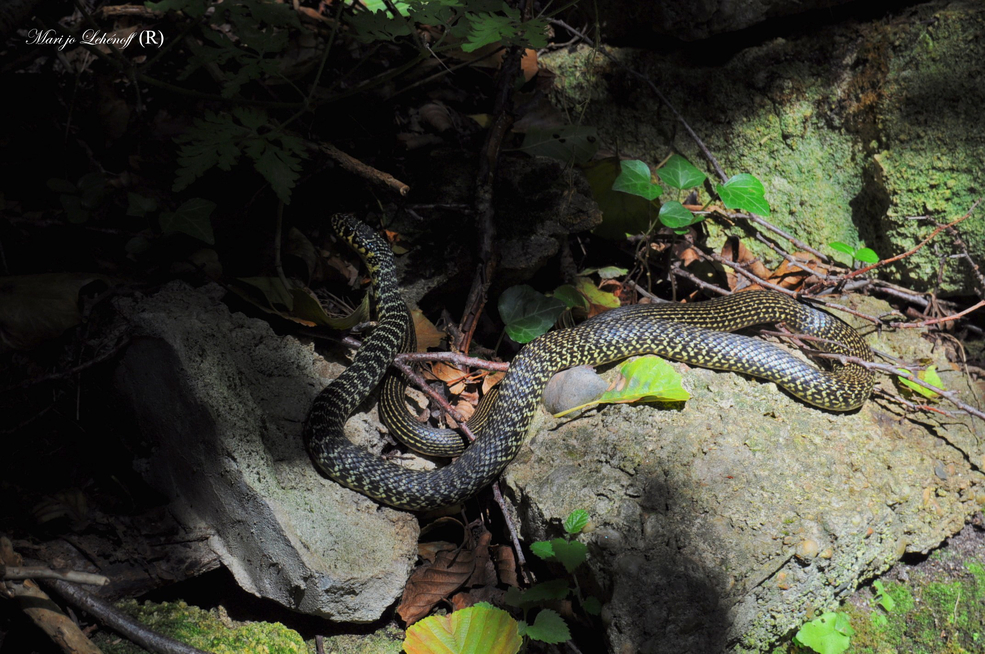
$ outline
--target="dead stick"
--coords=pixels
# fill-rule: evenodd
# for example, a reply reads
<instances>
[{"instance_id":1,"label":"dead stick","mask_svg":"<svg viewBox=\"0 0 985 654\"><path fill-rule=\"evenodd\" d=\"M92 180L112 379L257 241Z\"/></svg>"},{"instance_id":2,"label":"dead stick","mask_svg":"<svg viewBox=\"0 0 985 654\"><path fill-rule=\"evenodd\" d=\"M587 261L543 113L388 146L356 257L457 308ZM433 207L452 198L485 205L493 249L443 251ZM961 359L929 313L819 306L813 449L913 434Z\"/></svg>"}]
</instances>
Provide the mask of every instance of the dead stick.
<instances>
[{"instance_id":1,"label":"dead stick","mask_svg":"<svg viewBox=\"0 0 985 654\"><path fill-rule=\"evenodd\" d=\"M321 143L310 143L309 146L326 153L336 161L345 169L352 173L370 180L396 191L402 196L406 196L410 192L410 187L388 173L383 172L363 162L340 150L330 143L325 142Z\"/></svg>"}]
</instances>

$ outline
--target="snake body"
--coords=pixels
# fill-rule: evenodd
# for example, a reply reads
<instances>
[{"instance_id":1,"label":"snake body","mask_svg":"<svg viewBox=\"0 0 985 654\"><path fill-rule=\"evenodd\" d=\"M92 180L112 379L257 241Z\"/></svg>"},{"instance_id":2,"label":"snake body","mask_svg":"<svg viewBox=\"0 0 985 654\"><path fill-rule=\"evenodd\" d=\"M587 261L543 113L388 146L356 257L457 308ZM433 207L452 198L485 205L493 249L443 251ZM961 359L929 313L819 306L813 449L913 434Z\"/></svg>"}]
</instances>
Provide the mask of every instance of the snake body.
<instances>
[{"instance_id":1,"label":"snake body","mask_svg":"<svg viewBox=\"0 0 985 654\"><path fill-rule=\"evenodd\" d=\"M653 354L709 368L739 372L775 382L803 401L829 410L846 411L862 406L874 385L871 372L856 363L834 364L831 371L820 370L772 343L728 332L763 323L782 323L791 329L820 339L817 349L869 360L872 352L858 333L840 320L771 291L744 292L696 304L636 305L605 312L576 327L547 333L526 345L512 361L478 437L453 463L433 471L412 471L373 455L348 441L343 432L348 417L380 381L392 359L405 343L413 324L399 290L390 247L367 226L348 214L333 216L333 228L363 259L371 274L371 298L378 324L359 350L352 364L315 398L304 428L305 443L315 464L329 478L387 505L410 510L425 510L463 501L494 480L517 454L534 415L545 383L559 370L580 365L597 365L636 355ZM391 406L396 400L392 393L384 398Z\"/></svg>"}]
</instances>

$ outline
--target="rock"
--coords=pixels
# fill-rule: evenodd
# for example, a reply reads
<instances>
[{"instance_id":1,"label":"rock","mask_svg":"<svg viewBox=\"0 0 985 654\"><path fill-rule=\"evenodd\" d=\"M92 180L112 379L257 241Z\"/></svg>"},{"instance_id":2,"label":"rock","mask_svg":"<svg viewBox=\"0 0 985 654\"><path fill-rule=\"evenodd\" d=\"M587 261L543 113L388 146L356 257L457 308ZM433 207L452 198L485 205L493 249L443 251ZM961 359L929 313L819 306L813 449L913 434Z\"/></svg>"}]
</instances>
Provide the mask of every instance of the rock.
<instances>
[{"instance_id":1,"label":"rock","mask_svg":"<svg viewBox=\"0 0 985 654\"><path fill-rule=\"evenodd\" d=\"M805 405L768 384L732 374L679 366L692 397L682 409L618 405L557 422L543 414L517 459L506 470L508 492L516 502L527 541L560 536L560 521L574 509L588 509L596 529L586 536L593 584L601 588L610 651L669 652L759 652L819 611L833 608L863 581L882 572L908 552L927 552L959 530L985 499L984 450L966 421L924 412L911 422L898 404L876 396L859 411L839 415ZM947 387L969 389L967 380L913 330L869 337L875 347L892 355L917 352L935 359ZM888 309L883 302L859 297L861 311L876 315Z\"/></svg>"},{"instance_id":2,"label":"rock","mask_svg":"<svg viewBox=\"0 0 985 654\"><path fill-rule=\"evenodd\" d=\"M313 397L343 366L323 362L294 338L277 336L266 322L231 313L219 300L224 291L215 285L198 291L176 281L149 298L119 300L119 309L133 326L134 338L116 373L116 386L131 406L140 429L141 471L149 483L172 500L171 509L188 529L205 528L215 531L211 546L244 589L298 611L346 622L374 622L400 594L416 556L418 525L415 516L385 508L318 475L301 443L301 426ZM358 412L347 426L355 440L379 440L379 434L367 414Z\"/></svg>"},{"instance_id":3,"label":"rock","mask_svg":"<svg viewBox=\"0 0 985 654\"><path fill-rule=\"evenodd\" d=\"M985 123L979 119L985 98L980 62L985 61L985 6L979 2L933 2L902 9L900 14L863 22L845 22L751 46L720 62L627 49L612 51L626 65L647 75L670 100L719 161L727 176L750 172L764 183L773 223L831 256L827 244L836 241L871 247L883 259L908 251L932 232L934 222L946 223L970 211L985 186ZM540 61L557 74L564 94L558 105L586 107L581 124L596 126L602 143L618 143L622 157L642 159L652 167L676 150L718 181L696 144L647 86L587 47L573 52L558 50ZM972 267L959 258L943 266L941 256L962 255L964 249L939 236L931 246L880 270L880 276L916 289L956 295L974 295L981 290ZM959 228L973 261L985 259L985 236L980 208ZM775 261L776 253L748 238L745 243L755 255ZM707 220L714 248L725 239L721 229ZM707 191L702 188L699 203L707 201Z\"/></svg>"}]
</instances>

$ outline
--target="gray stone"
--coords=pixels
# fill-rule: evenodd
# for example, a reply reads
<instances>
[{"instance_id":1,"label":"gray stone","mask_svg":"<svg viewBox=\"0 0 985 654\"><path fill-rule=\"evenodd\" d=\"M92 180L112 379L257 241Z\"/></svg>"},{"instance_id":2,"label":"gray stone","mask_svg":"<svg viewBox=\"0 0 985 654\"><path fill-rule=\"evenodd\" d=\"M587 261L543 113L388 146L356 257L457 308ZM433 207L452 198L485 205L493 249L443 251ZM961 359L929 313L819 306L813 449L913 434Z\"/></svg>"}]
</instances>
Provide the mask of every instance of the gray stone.
<instances>
[{"instance_id":1,"label":"gray stone","mask_svg":"<svg viewBox=\"0 0 985 654\"><path fill-rule=\"evenodd\" d=\"M343 366L326 363L294 338L277 336L266 322L231 313L219 300L224 291L216 286L197 291L181 283L172 283L155 295L137 300L120 300L117 304L134 329L134 338L117 371L115 384L133 408L146 452L139 465L146 480L172 500L171 510L191 529L204 526L216 533L210 544L244 589L298 611L347 622L373 622L399 596L416 555L418 524L412 515L385 508L318 475L301 443L301 426L313 397ZM380 443L375 417L359 412L346 427L354 441Z\"/></svg>"},{"instance_id":2,"label":"gray stone","mask_svg":"<svg viewBox=\"0 0 985 654\"><path fill-rule=\"evenodd\" d=\"M985 448L965 420L926 412L909 421L900 405L877 395L859 411L837 414L807 406L769 384L728 373L678 366L693 397L682 407L616 405L557 422L544 414L505 476L529 541L560 536L560 521L575 508L589 510L595 529L583 537L590 546L587 587L598 587L611 651L674 652L764 651L773 640L809 619L809 614L835 607L863 581L885 571L906 552L927 552L960 529L985 500ZM893 334L869 335L873 346L892 355L933 357L947 387L981 394L961 374L912 329ZM876 315L887 309L883 302L859 297L861 311ZM880 386L897 394L884 376Z\"/></svg>"}]
</instances>

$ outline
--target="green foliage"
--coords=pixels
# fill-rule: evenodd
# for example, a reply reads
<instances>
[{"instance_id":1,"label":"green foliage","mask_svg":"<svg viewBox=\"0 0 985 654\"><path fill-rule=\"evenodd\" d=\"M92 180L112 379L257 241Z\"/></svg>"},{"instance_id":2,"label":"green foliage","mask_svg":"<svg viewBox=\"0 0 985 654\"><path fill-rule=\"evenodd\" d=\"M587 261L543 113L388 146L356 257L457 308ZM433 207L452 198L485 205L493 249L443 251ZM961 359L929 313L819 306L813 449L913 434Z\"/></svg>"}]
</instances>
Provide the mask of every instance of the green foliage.
<instances>
[{"instance_id":1,"label":"green foliage","mask_svg":"<svg viewBox=\"0 0 985 654\"><path fill-rule=\"evenodd\" d=\"M691 395L682 387L680 376L671 364L659 357L651 355L646 355L624 362L619 369L620 380L614 389L609 390L590 402L567 410L557 415L563 415L601 403L627 403L639 401L654 401L675 402L686 401Z\"/></svg>"},{"instance_id":2,"label":"green foliage","mask_svg":"<svg viewBox=\"0 0 985 654\"><path fill-rule=\"evenodd\" d=\"M887 593L884 585L881 580L874 580L873 585L875 596L875 602L881 606L885 611L889 612L894 610L896 603L892 596Z\"/></svg>"},{"instance_id":3,"label":"green foliage","mask_svg":"<svg viewBox=\"0 0 985 654\"><path fill-rule=\"evenodd\" d=\"M47 181L48 188L58 194L59 201L69 222L75 224L85 223L91 216L92 211L98 207L106 196L105 189L105 176L99 172L85 174L75 183L64 179L52 178Z\"/></svg>"},{"instance_id":4,"label":"green foliage","mask_svg":"<svg viewBox=\"0 0 985 654\"><path fill-rule=\"evenodd\" d=\"M365 11L360 11L348 17L347 21L360 41L367 43L390 41L409 36L415 24L442 26L453 41L460 42L463 52L473 52L487 45L498 43L508 46L537 49L547 46L547 22L541 17L522 22L519 12L501 0L419 0L394 2L399 17L393 15L382 1L365 2Z\"/></svg>"},{"instance_id":5,"label":"green foliage","mask_svg":"<svg viewBox=\"0 0 985 654\"><path fill-rule=\"evenodd\" d=\"M938 393L919 385L903 376L896 377L900 383L908 389L928 399L933 399L938 397ZM925 370L919 371L915 376L922 381L939 388L943 388L943 383L937 372L935 366L928 366ZM900 369L901 373L912 375L911 371L904 369Z\"/></svg>"},{"instance_id":6,"label":"green foliage","mask_svg":"<svg viewBox=\"0 0 985 654\"><path fill-rule=\"evenodd\" d=\"M675 201L670 201L663 203L658 214L661 222L666 226L676 230L682 230L690 225L701 221L703 218L694 214L679 202Z\"/></svg>"},{"instance_id":7,"label":"green foliage","mask_svg":"<svg viewBox=\"0 0 985 654\"><path fill-rule=\"evenodd\" d=\"M459 610L445 616L431 616L418 621L407 629L403 647L406 654L516 654L522 645L520 633L520 624L505 611L480 601L474 606Z\"/></svg>"},{"instance_id":8,"label":"green foliage","mask_svg":"<svg viewBox=\"0 0 985 654\"><path fill-rule=\"evenodd\" d=\"M574 536L581 532L587 525L590 519L589 513L581 508L573 511L564 521L563 526L567 534Z\"/></svg>"},{"instance_id":9,"label":"green foliage","mask_svg":"<svg viewBox=\"0 0 985 654\"><path fill-rule=\"evenodd\" d=\"M521 150L533 156L545 156L559 160L565 163L572 163L583 164L592 159L599 149L597 128L590 126L567 125L553 129L539 128L532 128L525 134Z\"/></svg>"},{"instance_id":10,"label":"green foliage","mask_svg":"<svg viewBox=\"0 0 985 654\"><path fill-rule=\"evenodd\" d=\"M520 633L532 639L551 644L557 644L570 640L571 636L568 626L558 613L549 609L543 609L538 612L533 624L521 623Z\"/></svg>"},{"instance_id":11,"label":"green foliage","mask_svg":"<svg viewBox=\"0 0 985 654\"><path fill-rule=\"evenodd\" d=\"M827 612L819 617L804 624L794 637L795 642L820 654L840 654L849 648L851 637L854 633L847 615L835 612Z\"/></svg>"},{"instance_id":12,"label":"green foliage","mask_svg":"<svg viewBox=\"0 0 985 654\"><path fill-rule=\"evenodd\" d=\"M164 235L183 233L211 245L215 243L210 217L217 205L213 202L200 198L192 198L181 205L173 212L162 212L159 218L159 225Z\"/></svg>"},{"instance_id":13,"label":"green foliage","mask_svg":"<svg viewBox=\"0 0 985 654\"><path fill-rule=\"evenodd\" d=\"M498 306L500 316L505 325L506 332L515 342L526 343L547 332L553 325L565 308L565 303L556 298L546 296L527 285L509 287L500 296Z\"/></svg>"},{"instance_id":14,"label":"green foliage","mask_svg":"<svg viewBox=\"0 0 985 654\"><path fill-rule=\"evenodd\" d=\"M745 172L732 176L725 184L718 184L716 188L719 196L726 207L733 210L744 210L767 217L770 215L770 208L765 198L765 189L762 183L752 175Z\"/></svg>"},{"instance_id":15,"label":"green foliage","mask_svg":"<svg viewBox=\"0 0 985 654\"><path fill-rule=\"evenodd\" d=\"M673 154L662 167L658 169L657 174L663 182L669 186L679 189L687 189L701 185L708 177L695 167L685 158L677 154Z\"/></svg>"},{"instance_id":16,"label":"green foliage","mask_svg":"<svg viewBox=\"0 0 985 654\"><path fill-rule=\"evenodd\" d=\"M871 249L866 247L855 248L840 241L836 241L828 244L831 249L851 256L853 261L860 261L864 263L873 264L878 262L879 258L876 252Z\"/></svg>"},{"instance_id":17,"label":"green foliage","mask_svg":"<svg viewBox=\"0 0 985 654\"><path fill-rule=\"evenodd\" d=\"M214 166L228 172L243 154L253 161L254 167L267 181L282 202L289 204L292 189L300 173L302 159L305 155L303 141L294 135L273 129L264 111L254 108L237 107L227 114L206 113L203 118L195 120L192 129L177 139L181 146L178 153L178 169L173 191L181 191Z\"/></svg>"},{"instance_id":18,"label":"green foliage","mask_svg":"<svg viewBox=\"0 0 985 654\"><path fill-rule=\"evenodd\" d=\"M652 201L661 195L662 189L659 185L653 182L649 166L645 162L638 160L624 160L620 162L621 172L612 185L613 190L639 196Z\"/></svg>"}]
</instances>

